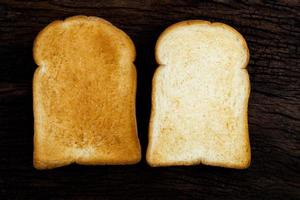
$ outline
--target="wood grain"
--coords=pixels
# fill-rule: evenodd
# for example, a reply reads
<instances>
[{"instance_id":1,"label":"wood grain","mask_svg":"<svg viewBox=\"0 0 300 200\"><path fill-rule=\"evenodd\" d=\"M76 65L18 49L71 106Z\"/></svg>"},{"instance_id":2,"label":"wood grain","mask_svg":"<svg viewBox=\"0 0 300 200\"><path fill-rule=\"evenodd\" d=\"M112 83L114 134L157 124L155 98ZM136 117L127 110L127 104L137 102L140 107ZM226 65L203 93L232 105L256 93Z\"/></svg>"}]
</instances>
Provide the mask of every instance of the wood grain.
<instances>
[{"instance_id":1,"label":"wood grain","mask_svg":"<svg viewBox=\"0 0 300 200\"><path fill-rule=\"evenodd\" d=\"M181 1L176 0L150 1L77 1L71 0L57 1L32 1L0 0L0 174L0 195L5 199L84 199L228 199L300 199L300 50L300 3L296 0L264 1L260 0L248 1L221 0L200 2L195 0ZM53 20L78 14L93 15L105 18L129 34L135 43L137 50L136 64L138 71L137 111L138 127L144 155L147 144L148 123L150 114L151 80L157 65L154 58L154 46L159 34L168 26L179 21L189 19L200 19L223 22L234 27L243 34L248 43L251 54L249 69L252 89L249 105L249 123L252 152L252 163L249 169L240 171L206 166L156 168L147 167L144 159L140 164L132 166L110 166L98 167L74 165L50 171L36 171L32 166L33 117L32 112L32 76L36 67L32 58L32 42L39 31Z\"/></svg>"}]
</instances>

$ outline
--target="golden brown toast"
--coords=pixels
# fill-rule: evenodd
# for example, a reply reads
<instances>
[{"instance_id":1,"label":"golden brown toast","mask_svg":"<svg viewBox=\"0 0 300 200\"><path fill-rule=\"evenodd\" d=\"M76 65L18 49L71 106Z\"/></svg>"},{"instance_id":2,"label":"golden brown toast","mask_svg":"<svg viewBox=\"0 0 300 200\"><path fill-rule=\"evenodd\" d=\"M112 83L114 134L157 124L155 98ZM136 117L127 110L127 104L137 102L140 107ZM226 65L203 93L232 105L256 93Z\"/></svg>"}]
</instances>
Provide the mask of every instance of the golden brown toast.
<instances>
[{"instance_id":1,"label":"golden brown toast","mask_svg":"<svg viewBox=\"0 0 300 200\"><path fill-rule=\"evenodd\" d=\"M68 18L63 21L55 21L50 24L39 33L34 43L33 52L35 62L39 66L35 72L33 82L34 112L34 166L38 169L48 169L75 163L89 165L126 164L133 164L139 162L141 158L140 145L138 140L135 114L136 70L133 62L135 58L135 48L130 38L125 33L108 22L96 17L77 16Z\"/></svg>"},{"instance_id":2,"label":"golden brown toast","mask_svg":"<svg viewBox=\"0 0 300 200\"><path fill-rule=\"evenodd\" d=\"M160 66L156 71L153 80L152 103L151 119L149 129L149 143L147 151L147 162L152 166L191 165L202 164L234 168L246 168L250 165L251 156L248 132L247 110L250 91L249 75L246 69L249 59L249 51L243 36L230 26L220 23L212 23L205 21L194 20L181 22L171 26L164 31L159 38L156 45L156 59Z\"/></svg>"}]
</instances>

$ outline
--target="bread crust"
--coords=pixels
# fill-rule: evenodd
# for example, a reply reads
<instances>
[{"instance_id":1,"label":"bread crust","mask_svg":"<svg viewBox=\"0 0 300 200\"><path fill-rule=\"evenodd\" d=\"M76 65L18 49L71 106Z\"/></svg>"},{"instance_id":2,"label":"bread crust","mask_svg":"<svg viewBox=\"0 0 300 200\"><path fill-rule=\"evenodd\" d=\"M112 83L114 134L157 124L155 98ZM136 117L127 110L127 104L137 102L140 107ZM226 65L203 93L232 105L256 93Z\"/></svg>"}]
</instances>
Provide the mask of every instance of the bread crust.
<instances>
[{"instance_id":1,"label":"bread crust","mask_svg":"<svg viewBox=\"0 0 300 200\"><path fill-rule=\"evenodd\" d=\"M136 93L136 69L133 63L136 55L134 44L128 35L107 21L97 17L91 17L80 15L67 18L64 21L58 20L51 23L42 30L37 36L34 42L33 49L33 54L34 60L38 66L34 74L33 81L33 101L34 123L34 141L33 164L36 169L50 169L74 163L86 165L121 165L138 163L141 159L141 151L137 131L135 108L136 101L135 97ZM123 92L128 94L123 98L127 99L124 105L128 105L128 108L121 108L127 113L131 113L126 122L127 131L126 135L121 135L115 134L114 138L100 134L105 142L103 151L111 151L112 158L109 155L102 159L100 152L102 147L98 147L97 139L89 141L89 149L96 149L94 153L99 153L99 157L92 154L84 155L86 150L80 150L80 147L76 147L76 151L81 152L81 156L77 155L72 146L67 149L56 143L52 145L57 145L57 150L62 152L55 152L55 150L51 149L41 151L41 148L47 148L42 144L47 144L45 142L52 133L48 132L46 133L42 131L43 127L48 127L52 126L50 122L40 116L45 113L45 107L43 107L41 101L45 102L49 100L42 100L44 93L40 88L43 81L42 77L47 73L44 72L46 68L50 67L43 57L44 53L40 51L44 44L45 36L50 31L55 32L57 28L63 27L68 31L69 26L78 23L84 24L95 23L101 27L105 27L106 30L113 34L113 37L120 39L114 44L119 44L118 49L120 56L123 60L117 61L110 61L117 63L125 61L124 66L128 68L126 72L130 78L130 82ZM118 119L117 113L115 118L110 116L107 123L112 123L111 120L117 121L125 119ZM124 156L117 152L122 147L126 148ZM74 122L82 120L79 115L78 120L75 116ZM93 133L93 137L97 138L97 133ZM116 128L115 132L121 131L120 128ZM53 158L53 153L60 158ZM91 111L87 116L94 115ZM104 55L108 55L109 52L104 52ZM55 112L50 114L55 115L59 115ZM79 88L79 93L84 91ZM102 40L106 43L106 37ZM82 104L82 107L90 105ZM76 144L76 137L74 134L75 139L73 139ZM107 71L110 75L113 72ZM108 116L113 114L105 113ZM62 142L64 139L58 138ZM75 107L71 109L79 109ZM97 128L101 128L100 124ZM105 43L103 48L106 48ZM75 123L75 126L80 126Z\"/></svg>"},{"instance_id":2,"label":"bread crust","mask_svg":"<svg viewBox=\"0 0 300 200\"><path fill-rule=\"evenodd\" d=\"M152 82L152 90L151 109L151 113L149 125L148 144L146 155L146 159L148 164L152 167L182 166L185 166L202 164L227 168L244 169L249 168L251 161L251 154L249 137L248 128L248 102L250 94L250 82L249 75L246 68L249 62L250 56L249 50L246 41L242 35L236 30L230 26L223 23L206 21L204 20L186 20L174 24L165 29L160 35L156 43L155 50L155 58L159 66L156 70ZM158 158L154 158L153 153L153 146L154 142L153 129L154 120L157 110L156 105L155 98L157 94L157 78L159 73L165 66L158 53L158 49L161 45L165 38L170 33L178 28L185 26L196 25L202 25L204 24L211 26L222 27L226 29L236 35L241 39L243 48L247 53L246 60L241 68L243 69L245 77L247 81L247 96L244 102L244 106L246 109L244 113L244 122L245 130L247 131L246 136L244 139L248 145L247 145L246 149L247 153L247 157L244 163L236 164L225 163L221 164L216 162L206 161L205 159L201 159L186 161L181 161L165 163Z\"/></svg>"}]
</instances>

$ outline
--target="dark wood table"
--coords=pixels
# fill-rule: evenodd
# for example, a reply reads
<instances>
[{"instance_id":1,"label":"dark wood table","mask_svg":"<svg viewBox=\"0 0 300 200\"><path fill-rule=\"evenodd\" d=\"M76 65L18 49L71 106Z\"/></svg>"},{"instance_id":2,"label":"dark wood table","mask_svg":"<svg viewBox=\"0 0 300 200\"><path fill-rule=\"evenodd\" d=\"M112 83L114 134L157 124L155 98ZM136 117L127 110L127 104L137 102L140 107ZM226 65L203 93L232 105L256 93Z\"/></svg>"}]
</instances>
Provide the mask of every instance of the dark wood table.
<instances>
[{"instance_id":1,"label":"dark wood table","mask_svg":"<svg viewBox=\"0 0 300 200\"><path fill-rule=\"evenodd\" d=\"M300 52L300 1L296 0L264 1L260 0L246 1L223 0L207 2L199 2L195 0L181 1L174 0L150 1L91 1L87 2L71 0L59 1L33 1L0 0L0 147L0 199L154 199L300 199ZM33 135L32 91L32 78L36 66L32 58L32 44L37 33L51 21L78 14L98 16L108 20L129 34L135 43L137 51L136 65L138 72L137 108L138 129L143 151L143 159L141 163L131 166L85 166L73 165L49 171L37 171L32 167ZM154 58L154 47L159 34L167 27L176 22L189 19L201 19L226 23L234 27L245 36L250 49L251 58L248 66L252 87L249 105L249 125L252 150L252 164L248 170L236 170L205 166L150 168L145 161L145 154L150 110L151 80L157 65Z\"/></svg>"}]
</instances>

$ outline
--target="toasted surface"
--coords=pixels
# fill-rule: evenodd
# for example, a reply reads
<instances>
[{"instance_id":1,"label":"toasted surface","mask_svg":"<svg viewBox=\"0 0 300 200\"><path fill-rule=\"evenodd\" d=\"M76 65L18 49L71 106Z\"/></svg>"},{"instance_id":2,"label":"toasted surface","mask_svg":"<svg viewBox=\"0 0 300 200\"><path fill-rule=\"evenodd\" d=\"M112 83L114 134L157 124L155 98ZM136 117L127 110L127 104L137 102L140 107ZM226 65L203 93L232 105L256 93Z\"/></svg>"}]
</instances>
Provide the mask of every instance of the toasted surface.
<instances>
[{"instance_id":1,"label":"toasted surface","mask_svg":"<svg viewBox=\"0 0 300 200\"><path fill-rule=\"evenodd\" d=\"M96 17L76 16L62 21L54 21L41 31L34 42L33 52L35 62L39 66L35 72L33 82L34 112L34 166L38 169L45 169L57 167L73 163L92 165L101 164L132 164L138 162L141 157L139 141L137 135L135 112L136 72L133 62L135 58L135 48L130 38L123 32L104 20Z\"/></svg>"},{"instance_id":2,"label":"toasted surface","mask_svg":"<svg viewBox=\"0 0 300 200\"><path fill-rule=\"evenodd\" d=\"M156 46L156 59L160 66L156 71L153 79L152 108L149 130L149 143L147 151L147 162L152 166L189 165L202 164L234 168L247 168L250 163L251 156L248 132L247 111L250 88L249 76L246 69L249 59L249 51L243 37L235 30L229 26L221 23L213 23L197 20L191 20L178 23L167 28L158 39Z\"/></svg>"}]
</instances>

